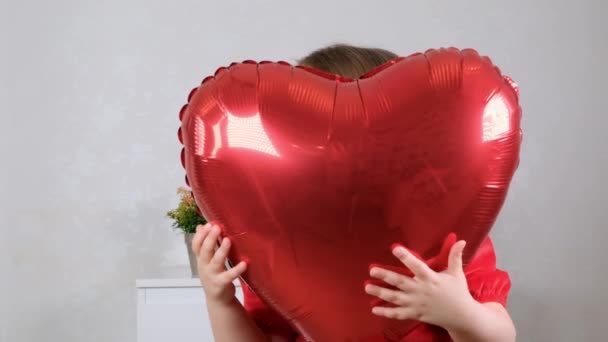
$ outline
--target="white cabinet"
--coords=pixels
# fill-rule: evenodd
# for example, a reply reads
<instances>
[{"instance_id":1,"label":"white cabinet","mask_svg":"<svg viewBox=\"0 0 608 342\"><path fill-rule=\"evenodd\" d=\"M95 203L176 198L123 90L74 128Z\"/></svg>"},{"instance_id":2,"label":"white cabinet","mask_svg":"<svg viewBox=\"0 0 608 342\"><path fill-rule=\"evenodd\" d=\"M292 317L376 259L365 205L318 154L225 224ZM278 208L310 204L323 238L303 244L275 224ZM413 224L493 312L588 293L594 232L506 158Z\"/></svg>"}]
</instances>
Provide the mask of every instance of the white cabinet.
<instances>
[{"instance_id":1,"label":"white cabinet","mask_svg":"<svg viewBox=\"0 0 608 342\"><path fill-rule=\"evenodd\" d=\"M136 281L137 293L137 330L138 342L166 342L179 341L213 342L212 333L205 304L204 294L198 279L144 279ZM237 296L242 302L242 291L237 284Z\"/></svg>"}]
</instances>

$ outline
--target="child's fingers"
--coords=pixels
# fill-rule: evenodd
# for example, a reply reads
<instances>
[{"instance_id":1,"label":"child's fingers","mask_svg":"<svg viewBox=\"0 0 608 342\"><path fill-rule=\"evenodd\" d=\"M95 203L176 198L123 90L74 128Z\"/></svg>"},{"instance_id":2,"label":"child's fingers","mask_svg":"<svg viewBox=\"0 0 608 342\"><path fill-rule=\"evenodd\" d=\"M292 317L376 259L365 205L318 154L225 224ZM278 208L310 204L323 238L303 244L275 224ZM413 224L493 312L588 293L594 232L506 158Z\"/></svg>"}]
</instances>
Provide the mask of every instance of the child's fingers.
<instances>
[{"instance_id":1,"label":"child's fingers","mask_svg":"<svg viewBox=\"0 0 608 342\"><path fill-rule=\"evenodd\" d=\"M242 261L237 264L237 265L221 274L222 280L226 282L226 283L230 283L240 276L246 271L247 267L247 263L243 261Z\"/></svg>"},{"instance_id":2,"label":"child's fingers","mask_svg":"<svg viewBox=\"0 0 608 342\"><path fill-rule=\"evenodd\" d=\"M218 225L212 225L211 229L203 241L200 253L199 260L206 264L208 264L212 258L214 253L215 247L217 243L221 231Z\"/></svg>"},{"instance_id":3,"label":"child's fingers","mask_svg":"<svg viewBox=\"0 0 608 342\"><path fill-rule=\"evenodd\" d=\"M365 288L366 293L373 296L377 297L385 301L399 306L403 306L407 304L407 295L401 291L397 291L385 288L371 284L367 284Z\"/></svg>"},{"instance_id":4,"label":"child's fingers","mask_svg":"<svg viewBox=\"0 0 608 342\"><path fill-rule=\"evenodd\" d=\"M207 225L201 226L202 225L197 226L196 231L191 243L192 249L194 253L197 257L199 256L202 243L209 232L210 228L210 224L205 224Z\"/></svg>"},{"instance_id":5,"label":"child's fingers","mask_svg":"<svg viewBox=\"0 0 608 342\"><path fill-rule=\"evenodd\" d=\"M223 268L225 267L225 263L229 252L231 244L230 239L226 238L223 238L221 243L219 247L216 251L211 260L210 264L217 267Z\"/></svg>"},{"instance_id":6,"label":"child's fingers","mask_svg":"<svg viewBox=\"0 0 608 342\"><path fill-rule=\"evenodd\" d=\"M414 310L408 307L391 307L377 306L372 308L372 313L378 316L384 317L392 319L404 320L409 319L419 319L417 318Z\"/></svg>"},{"instance_id":7,"label":"child's fingers","mask_svg":"<svg viewBox=\"0 0 608 342\"><path fill-rule=\"evenodd\" d=\"M415 281L409 277L399 274L395 272L377 267L373 267L370 271L370 276L377 279L381 280L388 284L396 287L404 291L408 291L412 289Z\"/></svg>"},{"instance_id":8,"label":"child's fingers","mask_svg":"<svg viewBox=\"0 0 608 342\"><path fill-rule=\"evenodd\" d=\"M426 279L432 277L435 272L427 266L424 262L417 258L403 247L400 246L393 249L393 253L417 278Z\"/></svg>"},{"instance_id":9,"label":"child's fingers","mask_svg":"<svg viewBox=\"0 0 608 342\"><path fill-rule=\"evenodd\" d=\"M464 248L465 248L466 242L461 240L452 246L449 256L448 263L448 272L453 274L457 274L463 272L463 267L462 256Z\"/></svg>"}]
</instances>

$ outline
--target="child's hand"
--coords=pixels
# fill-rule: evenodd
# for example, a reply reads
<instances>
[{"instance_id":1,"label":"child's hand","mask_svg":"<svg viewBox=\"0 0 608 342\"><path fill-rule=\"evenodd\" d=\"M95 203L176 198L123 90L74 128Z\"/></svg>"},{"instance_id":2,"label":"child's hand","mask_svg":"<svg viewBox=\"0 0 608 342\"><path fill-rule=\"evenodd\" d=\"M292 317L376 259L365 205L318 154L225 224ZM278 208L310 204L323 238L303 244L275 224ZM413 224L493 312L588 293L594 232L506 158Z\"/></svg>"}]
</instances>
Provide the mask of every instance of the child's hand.
<instances>
[{"instance_id":1,"label":"child's hand","mask_svg":"<svg viewBox=\"0 0 608 342\"><path fill-rule=\"evenodd\" d=\"M446 329L461 324L460 320L465 318L471 307L477 304L469 292L467 283L462 263L462 253L465 246L465 241L459 241L451 247L447 270L437 273L403 247L393 248L393 254L414 274L413 278L374 266L370 271L371 276L397 288L397 291L371 284L366 284L365 291L370 294L396 306L394 307L375 306L371 311L376 315L394 319L412 319L440 326Z\"/></svg>"},{"instance_id":2,"label":"child's hand","mask_svg":"<svg viewBox=\"0 0 608 342\"><path fill-rule=\"evenodd\" d=\"M223 239L219 248L215 249L221 230L218 225L206 224L208 225L198 227L195 235L192 240L192 248L197 258L198 270L200 280L208 301L212 301L222 303L227 303L233 300L235 296L235 288L232 282L246 270L247 266L246 262L241 262L229 270L226 270L225 265L230 246L230 241L227 237Z\"/></svg>"}]
</instances>

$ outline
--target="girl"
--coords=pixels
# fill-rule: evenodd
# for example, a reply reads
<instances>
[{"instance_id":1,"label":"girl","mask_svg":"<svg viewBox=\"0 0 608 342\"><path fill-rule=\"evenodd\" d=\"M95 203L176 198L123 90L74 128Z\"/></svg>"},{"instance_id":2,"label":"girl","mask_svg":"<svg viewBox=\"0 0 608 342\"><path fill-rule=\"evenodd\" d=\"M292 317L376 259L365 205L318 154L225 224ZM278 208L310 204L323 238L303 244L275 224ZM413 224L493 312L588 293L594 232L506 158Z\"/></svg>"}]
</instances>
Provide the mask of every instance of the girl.
<instances>
[{"instance_id":1,"label":"girl","mask_svg":"<svg viewBox=\"0 0 608 342\"><path fill-rule=\"evenodd\" d=\"M370 276L393 286L396 290L369 284L365 285L365 292L395 305L391 307L374 307L371 313L391 319L413 319L422 322L401 341L511 342L515 340L515 328L505 307L510 284L508 274L496 268L496 259L492 244L488 237L467 267L463 268L462 257L465 241L459 241L449 248L448 267L444 272L435 272L401 246L394 248L393 253L415 276L410 278L375 266L370 271ZM206 295L206 301L212 328L216 342L256 342L260 341L287 342L303 340L281 317L269 308L244 285L244 307L236 298L233 283L248 267L244 261L227 271L224 266L230 247L230 240L225 237L217 251L215 245L222 230L214 224L198 228L191 245L197 257L200 279ZM384 50L341 45L335 45L315 51L300 61L300 65L311 67L330 73L356 79L372 69L396 57L394 53Z\"/></svg>"}]
</instances>

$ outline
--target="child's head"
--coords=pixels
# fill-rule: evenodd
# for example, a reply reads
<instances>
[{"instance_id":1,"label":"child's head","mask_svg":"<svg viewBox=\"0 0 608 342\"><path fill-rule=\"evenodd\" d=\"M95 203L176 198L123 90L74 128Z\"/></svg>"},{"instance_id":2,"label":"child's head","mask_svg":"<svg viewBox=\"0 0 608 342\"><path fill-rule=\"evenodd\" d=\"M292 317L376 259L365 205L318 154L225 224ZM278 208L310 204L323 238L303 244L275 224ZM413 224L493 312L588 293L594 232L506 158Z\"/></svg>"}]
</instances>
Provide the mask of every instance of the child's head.
<instances>
[{"instance_id":1,"label":"child's head","mask_svg":"<svg viewBox=\"0 0 608 342\"><path fill-rule=\"evenodd\" d=\"M373 69L399 56L387 50L376 48L368 48L339 44L319 49L313 52L299 61L299 65L315 68L325 72L339 75L345 77L356 79Z\"/></svg>"}]
</instances>

